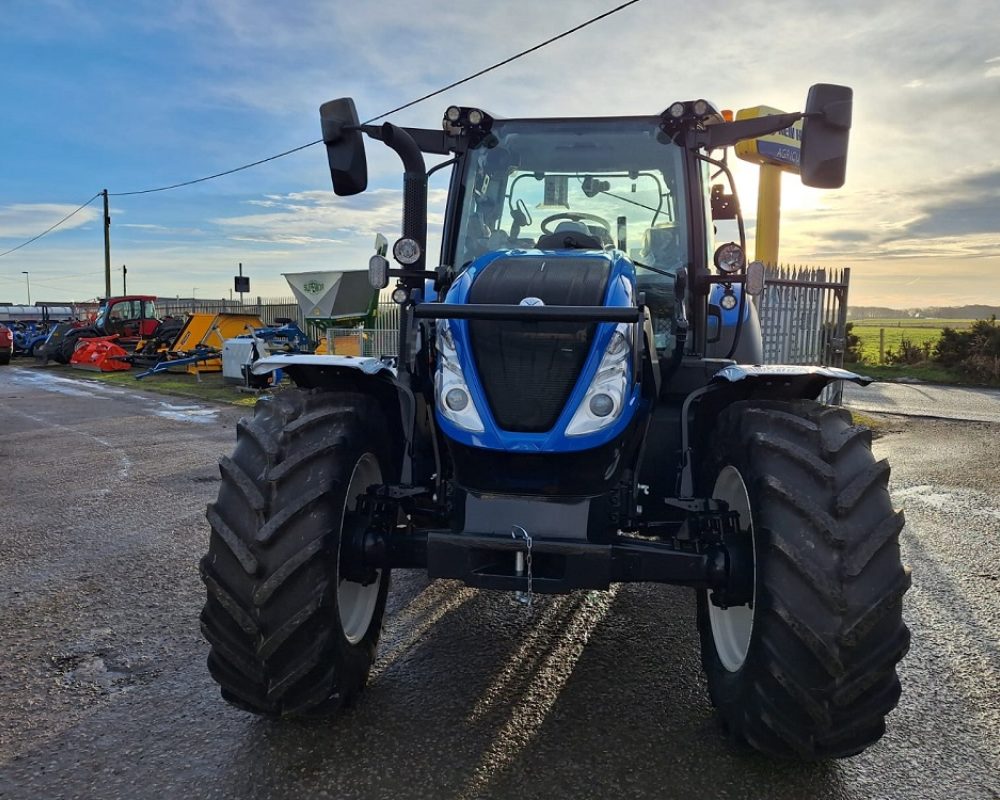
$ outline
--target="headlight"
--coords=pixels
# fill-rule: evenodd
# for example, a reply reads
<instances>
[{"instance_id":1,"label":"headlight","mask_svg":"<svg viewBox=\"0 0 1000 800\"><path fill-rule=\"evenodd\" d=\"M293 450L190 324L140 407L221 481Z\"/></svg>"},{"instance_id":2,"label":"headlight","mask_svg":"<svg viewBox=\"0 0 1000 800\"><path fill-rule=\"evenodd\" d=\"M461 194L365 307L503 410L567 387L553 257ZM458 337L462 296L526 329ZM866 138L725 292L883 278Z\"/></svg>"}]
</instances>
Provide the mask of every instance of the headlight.
<instances>
[{"instance_id":1,"label":"headlight","mask_svg":"<svg viewBox=\"0 0 1000 800\"><path fill-rule=\"evenodd\" d=\"M393 253L394 257L397 261L405 266L413 265L419 261L421 254L421 248L419 244L415 239L404 237L397 240L393 246Z\"/></svg>"},{"instance_id":2,"label":"headlight","mask_svg":"<svg viewBox=\"0 0 1000 800\"><path fill-rule=\"evenodd\" d=\"M436 405L441 414L462 429L471 432L478 433L484 431L484 425L475 407L458 358L456 346L447 320L439 320L437 324L437 365L435 380Z\"/></svg>"},{"instance_id":3,"label":"headlight","mask_svg":"<svg viewBox=\"0 0 1000 800\"><path fill-rule=\"evenodd\" d=\"M566 436L579 436L597 431L610 425L622 414L628 390L629 368L631 352L631 332L629 324L619 323L613 333L593 381L566 429Z\"/></svg>"},{"instance_id":4,"label":"headlight","mask_svg":"<svg viewBox=\"0 0 1000 800\"><path fill-rule=\"evenodd\" d=\"M746 266L746 256L741 246L733 241L719 246L715 252L714 257L715 266L722 272L728 274L732 274L740 271Z\"/></svg>"}]
</instances>

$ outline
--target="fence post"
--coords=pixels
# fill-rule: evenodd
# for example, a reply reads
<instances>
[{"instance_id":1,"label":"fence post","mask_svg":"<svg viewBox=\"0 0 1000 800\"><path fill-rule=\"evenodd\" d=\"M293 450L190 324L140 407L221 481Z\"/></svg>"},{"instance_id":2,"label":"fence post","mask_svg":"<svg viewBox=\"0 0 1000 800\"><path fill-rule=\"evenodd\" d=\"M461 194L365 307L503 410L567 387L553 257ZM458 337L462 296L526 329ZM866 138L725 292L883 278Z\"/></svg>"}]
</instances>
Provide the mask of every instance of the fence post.
<instances>
[{"instance_id":1,"label":"fence post","mask_svg":"<svg viewBox=\"0 0 1000 800\"><path fill-rule=\"evenodd\" d=\"M883 365L885 356L885 329L880 327L879 356L879 365Z\"/></svg>"}]
</instances>

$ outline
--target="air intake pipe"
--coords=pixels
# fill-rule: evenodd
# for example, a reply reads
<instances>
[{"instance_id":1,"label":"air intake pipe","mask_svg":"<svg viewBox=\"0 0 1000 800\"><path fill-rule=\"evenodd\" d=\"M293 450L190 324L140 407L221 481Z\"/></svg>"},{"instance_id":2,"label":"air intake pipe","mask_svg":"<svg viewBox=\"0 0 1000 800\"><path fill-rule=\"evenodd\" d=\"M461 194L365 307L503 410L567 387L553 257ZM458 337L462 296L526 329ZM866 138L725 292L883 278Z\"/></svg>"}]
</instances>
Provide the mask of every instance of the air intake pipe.
<instances>
[{"instance_id":1,"label":"air intake pipe","mask_svg":"<svg viewBox=\"0 0 1000 800\"><path fill-rule=\"evenodd\" d=\"M387 122L381 126L380 137L384 143L396 152L404 165L403 188L403 206L402 237L414 239L420 245L420 256L418 261L404 268L416 272L425 270L426 258L427 202L427 186L426 167L422 153L414 140L406 130ZM421 288L423 284L423 277L415 277L403 280L410 289Z\"/></svg>"}]
</instances>

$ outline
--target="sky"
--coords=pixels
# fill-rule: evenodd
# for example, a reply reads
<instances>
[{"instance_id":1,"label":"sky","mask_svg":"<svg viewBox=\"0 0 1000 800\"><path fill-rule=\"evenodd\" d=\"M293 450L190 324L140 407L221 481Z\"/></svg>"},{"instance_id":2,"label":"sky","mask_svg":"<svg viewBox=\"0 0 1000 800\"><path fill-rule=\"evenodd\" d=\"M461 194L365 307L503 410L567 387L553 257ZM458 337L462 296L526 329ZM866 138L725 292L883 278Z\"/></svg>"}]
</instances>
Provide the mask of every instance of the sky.
<instances>
[{"instance_id":1,"label":"sky","mask_svg":"<svg viewBox=\"0 0 1000 800\"><path fill-rule=\"evenodd\" d=\"M674 101L704 97L731 110L758 105L801 111L811 83L841 83L855 89L854 118L846 186L832 192L805 188L794 175L784 175L780 260L790 264L851 268L850 304L906 308L1000 302L1000 21L994 0L768 0L644 0L520 60L391 117L396 124L434 128L450 104L484 107L502 116L599 116L657 114ZM270 156L320 138L318 107L329 98L352 96L364 120L448 84L617 5L616 0L482 2L274 0L0 0L0 253L43 231L101 190L128 192L189 180ZM172 191L110 199L112 288L119 292L126 264L129 291L168 296L228 297L239 262L251 279L253 295L288 297L283 272L362 268L378 231L393 241L400 233L401 166L393 152L369 140L369 191L349 199L334 196L321 144L231 176ZM34 301L84 300L104 293L104 256L100 198L50 234L0 259L0 301L26 302L28 286ZM737 181L752 243L757 167L737 161ZM445 185L443 169L431 183L431 233L440 229Z\"/></svg>"}]
</instances>

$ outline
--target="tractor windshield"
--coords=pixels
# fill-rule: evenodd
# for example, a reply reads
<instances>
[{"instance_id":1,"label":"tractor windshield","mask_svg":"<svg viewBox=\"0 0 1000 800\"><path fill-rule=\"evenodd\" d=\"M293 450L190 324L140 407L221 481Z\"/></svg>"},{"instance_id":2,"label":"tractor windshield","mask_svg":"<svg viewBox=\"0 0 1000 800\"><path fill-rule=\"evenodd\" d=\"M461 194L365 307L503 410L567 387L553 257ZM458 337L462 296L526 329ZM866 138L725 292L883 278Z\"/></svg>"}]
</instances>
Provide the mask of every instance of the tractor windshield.
<instances>
[{"instance_id":1,"label":"tractor windshield","mask_svg":"<svg viewBox=\"0 0 1000 800\"><path fill-rule=\"evenodd\" d=\"M535 247L547 234L573 230L586 236L590 246L622 249L635 260L671 271L688 263L682 151L659 131L658 117L567 120L496 120L493 129L497 146L473 150L466 159L459 224L455 244L455 264L460 267L487 251Z\"/></svg>"}]
</instances>

